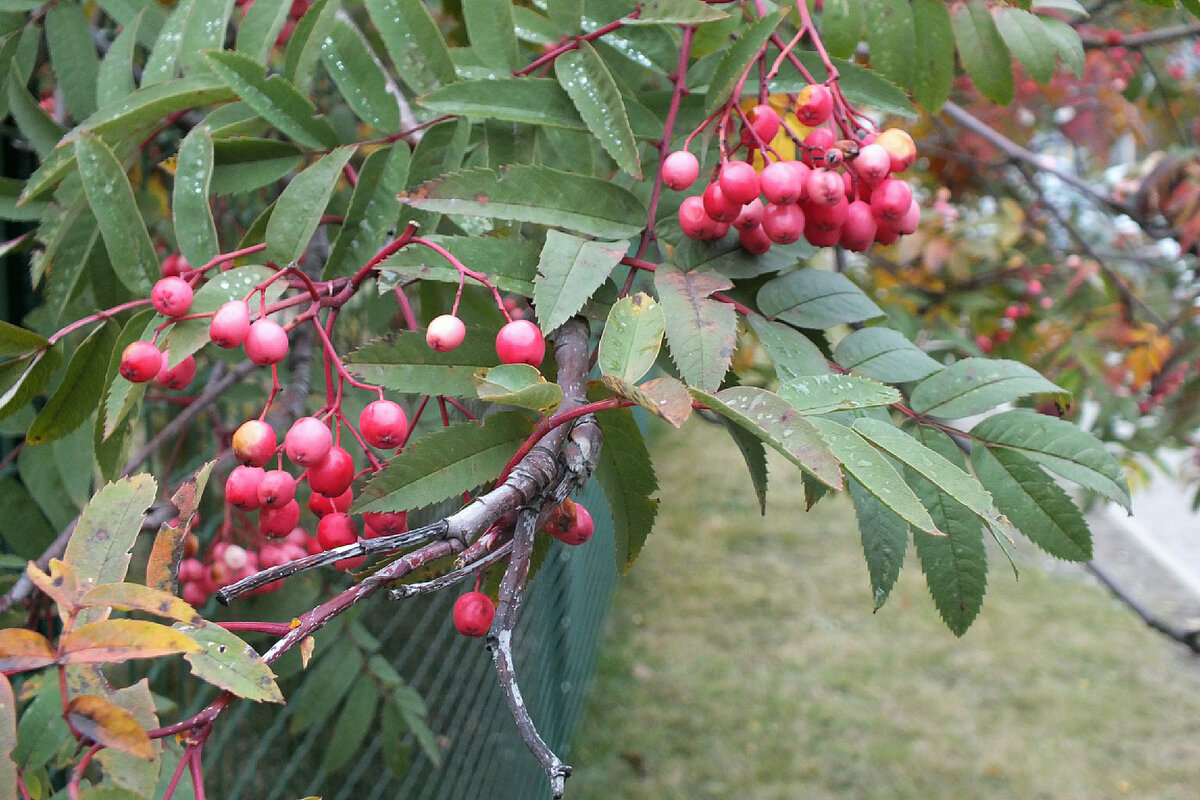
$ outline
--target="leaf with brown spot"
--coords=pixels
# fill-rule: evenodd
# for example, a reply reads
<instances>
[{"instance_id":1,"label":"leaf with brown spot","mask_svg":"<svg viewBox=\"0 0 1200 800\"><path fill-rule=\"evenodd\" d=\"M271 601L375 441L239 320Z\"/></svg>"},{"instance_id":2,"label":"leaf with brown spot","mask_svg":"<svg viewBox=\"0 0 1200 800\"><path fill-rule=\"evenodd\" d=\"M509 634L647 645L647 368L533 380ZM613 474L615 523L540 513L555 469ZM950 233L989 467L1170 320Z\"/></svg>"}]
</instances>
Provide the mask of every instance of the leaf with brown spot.
<instances>
[{"instance_id":1,"label":"leaf with brown spot","mask_svg":"<svg viewBox=\"0 0 1200 800\"><path fill-rule=\"evenodd\" d=\"M129 713L105 699L92 695L83 695L72 698L66 709L67 718L74 728L86 737L99 744L122 751L147 760L153 758L151 742L147 734Z\"/></svg>"},{"instance_id":2,"label":"leaf with brown spot","mask_svg":"<svg viewBox=\"0 0 1200 800\"><path fill-rule=\"evenodd\" d=\"M731 363L736 344L737 323L735 310L732 305L711 299L711 294L732 288L732 283L724 276L709 270L685 271L670 263L663 263L655 272L654 283L665 318L665 331L671 354L684 380L690 385L707 392L715 391L720 385Z\"/></svg>"},{"instance_id":3,"label":"leaf with brown spot","mask_svg":"<svg viewBox=\"0 0 1200 800\"><path fill-rule=\"evenodd\" d=\"M125 619L113 619L85 624L64 636L60 642L61 655L60 664L117 663L139 658L152 658L181 653L196 653L202 648L189 637L177 630L154 622Z\"/></svg>"},{"instance_id":4,"label":"leaf with brown spot","mask_svg":"<svg viewBox=\"0 0 1200 800\"><path fill-rule=\"evenodd\" d=\"M604 374L601 379L602 383L616 396L633 402L678 428L690 417L692 409L691 397L685 385L676 379L669 377L661 377L647 381L639 386L614 375Z\"/></svg>"},{"instance_id":5,"label":"leaf with brown spot","mask_svg":"<svg viewBox=\"0 0 1200 800\"><path fill-rule=\"evenodd\" d=\"M29 563L26 573L33 584L56 603L61 617L65 621L73 612L77 604L80 593L75 573L68 565L57 559L52 559L49 564L50 573L43 572L33 561Z\"/></svg>"},{"instance_id":6,"label":"leaf with brown spot","mask_svg":"<svg viewBox=\"0 0 1200 800\"><path fill-rule=\"evenodd\" d=\"M152 798L157 796L155 791L163 764L163 745L161 740L152 740L151 745L155 758L147 761L130 754L113 749L105 749L96 755L107 781L139 798ZM144 678L133 684L118 690L105 689L104 696L132 716L143 730L150 731L160 726L148 680ZM102 668L93 664L92 668L99 672ZM81 693L98 694L94 691Z\"/></svg>"},{"instance_id":7,"label":"leaf with brown spot","mask_svg":"<svg viewBox=\"0 0 1200 800\"><path fill-rule=\"evenodd\" d=\"M283 703L284 699L271 669L250 646L234 634L214 623L203 627L177 626L176 631L191 637L198 645L197 649L184 656L191 666L192 674L221 689L229 691L241 697L259 702Z\"/></svg>"},{"instance_id":8,"label":"leaf with brown spot","mask_svg":"<svg viewBox=\"0 0 1200 800\"><path fill-rule=\"evenodd\" d=\"M36 669L56 663L56 655L49 641L37 632L21 628L0 629L0 672L18 672Z\"/></svg>"},{"instance_id":9,"label":"leaf with brown spot","mask_svg":"<svg viewBox=\"0 0 1200 800\"><path fill-rule=\"evenodd\" d=\"M179 526L164 525L157 534L146 568L146 585L152 588L174 593L177 588L178 567L183 555L187 534L190 529L215 461L209 461L191 479L183 483L171 498L178 511Z\"/></svg>"},{"instance_id":10,"label":"leaf with brown spot","mask_svg":"<svg viewBox=\"0 0 1200 800\"><path fill-rule=\"evenodd\" d=\"M79 600L79 605L89 607L107 607L139 611L191 625L204 625L204 620L192 606L170 593L157 589L132 583L117 583L98 586L85 593Z\"/></svg>"}]
</instances>

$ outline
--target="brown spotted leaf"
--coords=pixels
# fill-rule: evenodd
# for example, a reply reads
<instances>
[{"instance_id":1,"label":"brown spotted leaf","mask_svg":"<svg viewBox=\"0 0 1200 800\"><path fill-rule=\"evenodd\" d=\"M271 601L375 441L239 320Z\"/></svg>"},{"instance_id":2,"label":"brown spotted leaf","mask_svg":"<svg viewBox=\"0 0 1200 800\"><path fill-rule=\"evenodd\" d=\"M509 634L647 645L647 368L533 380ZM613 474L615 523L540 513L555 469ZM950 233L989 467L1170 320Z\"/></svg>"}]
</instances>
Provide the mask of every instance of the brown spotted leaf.
<instances>
[{"instance_id":1,"label":"brown spotted leaf","mask_svg":"<svg viewBox=\"0 0 1200 800\"><path fill-rule=\"evenodd\" d=\"M103 584L86 592L79 600L79 605L89 607L107 607L139 611L192 625L203 625L203 619L193 607L181 599L163 590L132 583Z\"/></svg>"},{"instance_id":2,"label":"brown spotted leaf","mask_svg":"<svg viewBox=\"0 0 1200 800\"><path fill-rule=\"evenodd\" d=\"M191 667L192 674L221 689L229 691L241 697L259 702L283 703L284 699L270 668L252 648L237 636L215 624L210 624L202 627L176 626L177 631L192 638L199 648L185 656Z\"/></svg>"},{"instance_id":3,"label":"brown spotted leaf","mask_svg":"<svg viewBox=\"0 0 1200 800\"><path fill-rule=\"evenodd\" d=\"M148 760L154 757L151 742L146 732L128 712L106 699L93 695L81 695L73 698L68 704L66 710L67 719L75 729L96 743Z\"/></svg>"},{"instance_id":4,"label":"brown spotted leaf","mask_svg":"<svg viewBox=\"0 0 1200 800\"><path fill-rule=\"evenodd\" d=\"M17 672L37 669L55 663L56 659L55 653L48 640L37 632L22 628L0 629L0 672Z\"/></svg>"},{"instance_id":5,"label":"brown spotted leaf","mask_svg":"<svg viewBox=\"0 0 1200 800\"><path fill-rule=\"evenodd\" d=\"M184 544L215 461L210 461L199 470L192 479L183 483L171 499L178 510L178 525L164 525L157 534L147 565L145 582L147 586L172 593L176 590L178 566L183 556Z\"/></svg>"},{"instance_id":6,"label":"brown spotted leaf","mask_svg":"<svg viewBox=\"0 0 1200 800\"><path fill-rule=\"evenodd\" d=\"M65 563L57 559L52 559L49 564L49 575L38 568L34 562L29 563L26 574L34 585L56 603L60 615L64 621L72 614L77 604L80 592L74 571Z\"/></svg>"},{"instance_id":7,"label":"brown spotted leaf","mask_svg":"<svg viewBox=\"0 0 1200 800\"><path fill-rule=\"evenodd\" d=\"M162 740L152 740L151 746L155 757L149 761L115 749L106 749L97 754L96 760L100 762L105 777L117 787L126 790L138 798L156 797L156 789L163 762L161 756L163 749ZM148 680L144 678L131 685L117 690L106 689L105 697L131 715L142 729L148 731L158 728L160 724L155 708L154 697L150 690ZM99 672L101 668L93 664L92 668Z\"/></svg>"},{"instance_id":8,"label":"brown spotted leaf","mask_svg":"<svg viewBox=\"0 0 1200 800\"><path fill-rule=\"evenodd\" d=\"M638 386L614 375L604 374L601 379L603 384L616 396L635 403L678 428L690 417L692 409L691 398L685 385L676 379L669 377L655 378Z\"/></svg>"},{"instance_id":9,"label":"brown spotted leaf","mask_svg":"<svg viewBox=\"0 0 1200 800\"><path fill-rule=\"evenodd\" d=\"M707 392L716 391L729 368L736 345L736 314L732 305L711 299L713 293L731 288L732 284L723 275L707 270L685 271L670 263L664 263L655 271L655 287L664 313L666 334L671 354L684 380L690 385Z\"/></svg>"},{"instance_id":10,"label":"brown spotted leaf","mask_svg":"<svg viewBox=\"0 0 1200 800\"><path fill-rule=\"evenodd\" d=\"M65 635L60 642L61 655L60 664L115 663L138 658L155 658L167 655L198 652L201 648L195 641L177 630L154 622L128 619L113 619L85 624Z\"/></svg>"}]
</instances>

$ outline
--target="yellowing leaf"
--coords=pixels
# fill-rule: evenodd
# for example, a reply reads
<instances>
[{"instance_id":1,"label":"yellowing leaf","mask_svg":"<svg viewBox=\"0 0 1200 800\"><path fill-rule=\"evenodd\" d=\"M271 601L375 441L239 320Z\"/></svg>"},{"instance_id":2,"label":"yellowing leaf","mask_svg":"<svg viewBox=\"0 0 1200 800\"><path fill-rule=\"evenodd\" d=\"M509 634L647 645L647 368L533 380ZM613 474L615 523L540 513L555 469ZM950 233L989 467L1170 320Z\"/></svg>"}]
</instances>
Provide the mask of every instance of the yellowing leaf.
<instances>
[{"instance_id":1,"label":"yellowing leaf","mask_svg":"<svg viewBox=\"0 0 1200 800\"><path fill-rule=\"evenodd\" d=\"M66 709L67 718L75 729L95 742L148 760L153 757L151 742L147 734L129 713L105 699L92 695L83 695L72 698Z\"/></svg>"},{"instance_id":2,"label":"yellowing leaf","mask_svg":"<svg viewBox=\"0 0 1200 800\"><path fill-rule=\"evenodd\" d=\"M115 663L137 658L154 658L166 655L198 652L201 648L196 642L181 632L154 622L124 619L114 619L85 624L64 636L60 643L62 664Z\"/></svg>"},{"instance_id":3,"label":"yellowing leaf","mask_svg":"<svg viewBox=\"0 0 1200 800\"><path fill-rule=\"evenodd\" d=\"M0 672L18 672L36 669L56 663L55 653L48 640L37 632L21 628L0 629Z\"/></svg>"},{"instance_id":4,"label":"yellowing leaf","mask_svg":"<svg viewBox=\"0 0 1200 800\"><path fill-rule=\"evenodd\" d=\"M80 606L101 606L140 611L192 625L203 625L203 620L193 607L181 599L165 591L132 583L114 583L98 586L85 593L78 601Z\"/></svg>"},{"instance_id":5,"label":"yellowing leaf","mask_svg":"<svg viewBox=\"0 0 1200 800\"><path fill-rule=\"evenodd\" d=\"M60 616L65 620L70 616L77 604L80 592L75 574L71 567L58 559L52 559L49 564L50 573L48 574L39 569L33 561L29 563L26 573L35 586L57 604Z\"/></svg>"}]
</instances>

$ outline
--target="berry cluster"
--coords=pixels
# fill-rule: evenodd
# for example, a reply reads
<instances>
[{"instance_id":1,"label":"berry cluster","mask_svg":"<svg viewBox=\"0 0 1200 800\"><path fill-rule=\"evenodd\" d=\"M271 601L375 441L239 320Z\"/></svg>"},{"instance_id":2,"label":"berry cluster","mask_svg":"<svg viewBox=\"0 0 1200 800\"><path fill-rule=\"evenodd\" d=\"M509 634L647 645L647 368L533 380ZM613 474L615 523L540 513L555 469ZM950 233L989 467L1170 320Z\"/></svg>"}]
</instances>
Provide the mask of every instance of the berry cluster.
<instances>
[{"instance_id":1,"label":"berry cluster","mask_svg":"<svg viewBox=\"0 0 1200 800\"><path fill-rule=\"evenodd\" d=\"M834 95L825 84L810 84L794 100L784 99L791 109L782 120L774 102L755 105L743 113L739 147L748 149L747 160L723 159L702 194L685 198L678 211L682 233L693 239L716 240L724 238L732 225L744 250L762 255L774 244L789 244L804 238L813 245L823 247L840 246L860 253L876 242L887 245L916 230L921 210L907 182L896 177L915 162L917 148L908 133L895 128L859 137L856 128L834 114ZM663 184L679 192L691 187L699 174L699 159L686 149L670 153L661 164ZM856 138L839 139L835 130L845 131Z\"/></svg>"}]
</instances>

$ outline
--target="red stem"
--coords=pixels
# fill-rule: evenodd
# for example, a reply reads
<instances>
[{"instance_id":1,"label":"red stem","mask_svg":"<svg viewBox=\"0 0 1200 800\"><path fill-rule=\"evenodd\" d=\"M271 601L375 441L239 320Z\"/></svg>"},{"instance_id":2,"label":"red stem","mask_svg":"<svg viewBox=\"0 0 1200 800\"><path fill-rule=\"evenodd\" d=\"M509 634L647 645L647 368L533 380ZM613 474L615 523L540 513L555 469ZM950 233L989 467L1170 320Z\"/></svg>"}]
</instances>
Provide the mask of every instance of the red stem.
<instances>
[{"instance_id":1,"label":"red stem","mask_svg":"<svg viewBox=\"0 0 1200 800\"><path fill-rule=\"evenodd\" d=\"M566 411L561 411L540 421L533 431L510 460L496 480L497 485L502 484L515 467L545 435L556 428L575 419L595 412L634 405L633 401L628 401L614 397L592 402Z\"/></svg>"}]
</instances>

